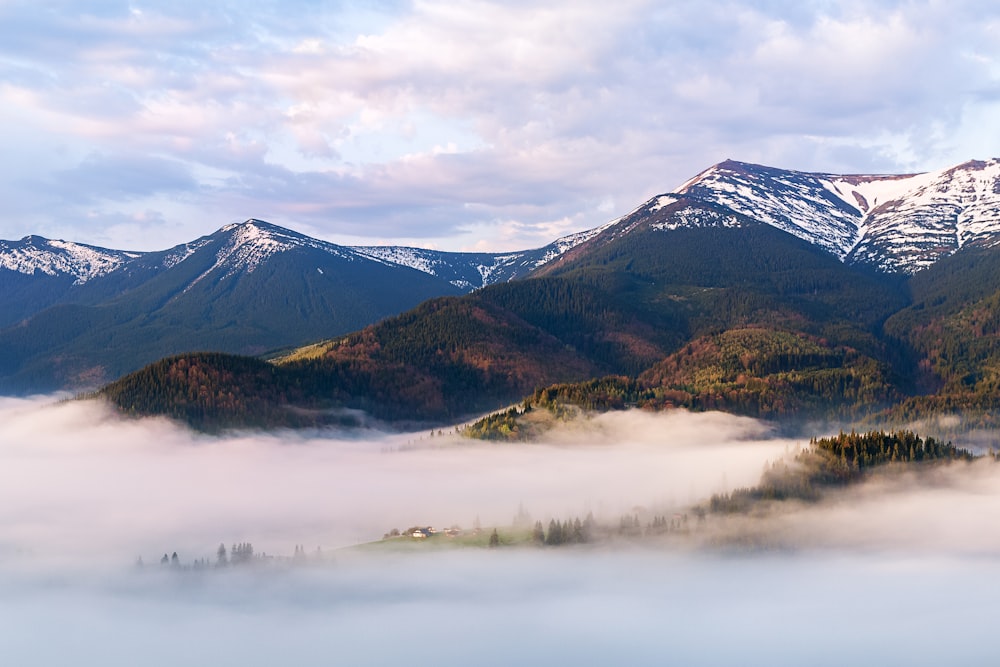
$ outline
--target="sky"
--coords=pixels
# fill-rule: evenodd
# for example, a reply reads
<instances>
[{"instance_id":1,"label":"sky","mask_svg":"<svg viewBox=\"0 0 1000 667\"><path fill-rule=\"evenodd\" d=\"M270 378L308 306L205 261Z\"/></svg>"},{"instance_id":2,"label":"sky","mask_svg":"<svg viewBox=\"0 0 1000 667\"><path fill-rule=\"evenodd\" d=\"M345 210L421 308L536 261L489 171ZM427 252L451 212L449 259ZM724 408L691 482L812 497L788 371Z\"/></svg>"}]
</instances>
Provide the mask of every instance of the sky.
<instances>
[{"instance_id":1,"label":"sky","mask_svg":"<svg viewBox=\"0 0 1000 667\"><path fill-rule=\"evenodd\" d=\"M798 170L838 173L896 173L935 170L1000 152L1000 6L970 0L701 2L697 0L596 2L468 2L240 1L0 0L0 201L0 238L12 240L31 234L129 250L161 250L252 217L344 244L401 244L448 250L509 250L539 247L565 234L599 226L727 158Z\"/></svg>"}]
</instances>

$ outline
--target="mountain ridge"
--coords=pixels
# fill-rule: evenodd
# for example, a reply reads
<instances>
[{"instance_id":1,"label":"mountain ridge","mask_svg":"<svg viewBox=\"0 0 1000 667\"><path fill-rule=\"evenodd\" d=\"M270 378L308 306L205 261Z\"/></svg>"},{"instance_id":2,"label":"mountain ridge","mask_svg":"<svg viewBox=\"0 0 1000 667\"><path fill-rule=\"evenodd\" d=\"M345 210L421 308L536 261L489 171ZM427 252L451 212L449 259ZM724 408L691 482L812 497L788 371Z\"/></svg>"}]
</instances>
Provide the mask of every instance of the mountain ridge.
<instances>
[{"instance_id":1,"label":"mountain ridge","mask_svg":"<svg viewBox=\"0 0 1000 667\"><path fill-rule=\"evenodd\" d=\"M31 275L37 272L50 276L69 275L74 277L74 284L82 284L92 279L111 273L144 254L140 252L134 252L101 248L92 245L49 239L36 235L27 235L19 241L8 241L0 240L0 269Z\"/></svg>"},{"instance_id":2,"label":"mountain ridge","mask_svg":"<svg viewBox=\"0 0 1000 667\"><path fill-rule=\"evenodd\" d=\"M812 336L828 336L880 359L887 352L881 321L906 304L897 292L901 281L971 247L986 247L1000 239L1000 160L972 161L926 174L883 175L807 173L727 160L707 169L673 190L600 227L566 236L540 249L507 253L454 253L394 246L341 246L253 218L161 252L130 253L37 238L24 239L0 274L0 391L46 390L107 380L165 355L197 349L256 355L339 337L410 309L426 299L479 291L509 313L496 320L512 327L535 327L581 355L579 368L634 374L693 335L709 335L734 326L780 326ZM558 280L491 292L489 287L549 276ZM573 380L551 372L548 380Z\"/></svg>"},{"instance_id":3,"label":"mountain ridge","mask_svg":"<svg viewBox=\"0 0 1000 667\"><path fill-rule=\"evenodd\" d=\"M1000 158L973 160L940 170L913 174L837 174L792 171L728 160L707 169L668 194L714 203L788 232L820 246L847 263L867 263L883 271L913 273L971 242L995 240L1000 234Z\"/></svg>"},{"instance_id":4,"label":"mountain ridge","mask_svg":"<svg viewBox=\"0 0 1000 667\"><path fill-rule=\"evenodd\" d=\"M205 236L161 251L126 251L30 235L18 241L0 241L0 269L27 275L72 276L76 286L124 269L137 260L162 255L161 268L170 268L186 259L211 238L232 233L232 238L218 253L218 261L208 272L228 264L230 274L244 267L251 271L261 262L278 253L297 247L311 247L345 259L363 258L386 264L405 266L433 275L442 268L453 264L474 266L479 280L453 280L456 287L468 290L521 276L602 231L606 225L566 235L540 248L505 252L476 252L446 251L400 246L358 246L342 245L308 236L287 228L255 218L250 218L242 222L228 224ZM451 273L462 274L466 271L452 269Z\"/></svg>"},{"instance_id":5,"label":"mountain ridge","mask_svg":"<svg viewBox=\"0 0 1000 667\"><path fill-rule=\"evenodd\" d=\"M36 237L4 245L9 252L0 268L0 392L27 393L95 386L164 356L198 349L247 354L261 354L347 333L411 308L431 297L462 294L487 284L524 275L540 262L577 242L573 236L536 250L516 253L446 253L423 251L433 265L414 267L411 263L316 239L264 221L250 219L166 250L138 253L114 251Z\"/></svg>"},{"instance_id":6,"label":"mountain ridge","mask_svg":"<svg viewBox=\"0 0 1000 667\"><path fill-rule=\"evenodd\" d=\"M255 248L259 260L292 247L310 246L344 257L359 255L375 261L407 266L432 275L445 272L456 287L467 290L523 276L645 211L651 214L671 203L692 200L731 214L730 225L740 218L768 224L818 245L843 261L867 263L883 271L913 273L969 243L1000 239L1000 158L967 162L930 172L898 174L839 174L790 170L727 159L705 169L669 192L654 196L629 213L594 228L566 235L541 248L506 252L452 252L402 246L350 246L319 240L256 218L223 226L211 235L162 251L124 251L30 235L18 241L0 241L0 268L25 274L72 275L77 285L118 271L150 254L172 252L172 262L180 262L205 238L233 231L240 237L230 250L238 256L241 250ZM687 226L683 214L661 224L663 229ZM221 265L233 254L220 255ZM242 261L255 261L248 254Z\"/></svg>"}]
</instances>

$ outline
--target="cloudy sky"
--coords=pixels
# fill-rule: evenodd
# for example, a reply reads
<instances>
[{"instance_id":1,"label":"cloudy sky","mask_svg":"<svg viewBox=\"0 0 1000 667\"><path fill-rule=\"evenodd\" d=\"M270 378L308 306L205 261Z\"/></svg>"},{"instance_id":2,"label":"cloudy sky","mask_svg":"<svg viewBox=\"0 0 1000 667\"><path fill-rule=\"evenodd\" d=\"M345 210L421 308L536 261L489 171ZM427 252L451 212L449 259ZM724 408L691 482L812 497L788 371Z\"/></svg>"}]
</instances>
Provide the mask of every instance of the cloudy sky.
<instances>
[{"instance_id":1,"label":"cloudy sky","mask_svg":"<svg viewBox=\"0 0 1000 667\"><path fill-rule=\"evenodd\" d=\"M287 1L0 0L0 201L0 238L15 239L31 233L127 249L161 249L253 216L340 243L398 243L452 250L509 249L541 246L559 235L598 226L726 157L802 170L841 172L925 171L1000 153L1000 8L973 1L666 1L342 2Z\"/></svg>"}]
</instances>

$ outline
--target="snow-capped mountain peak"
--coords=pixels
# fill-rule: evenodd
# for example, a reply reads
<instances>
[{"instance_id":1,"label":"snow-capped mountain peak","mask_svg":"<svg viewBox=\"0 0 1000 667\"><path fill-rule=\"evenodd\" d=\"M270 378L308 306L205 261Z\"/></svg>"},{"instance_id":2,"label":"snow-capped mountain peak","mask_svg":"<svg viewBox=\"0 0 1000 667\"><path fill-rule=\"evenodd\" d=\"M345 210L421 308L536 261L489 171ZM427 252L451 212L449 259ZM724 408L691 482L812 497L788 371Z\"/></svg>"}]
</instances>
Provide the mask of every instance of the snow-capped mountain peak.
<instances>
[{"instance_id":1,"label":"snow-capped mountain peak","mask_svg":"<svg viewBox=\"0 0 1000 667\"><path fill-rule=\"evenodd\" d=\"M83 284L97 277L109 274L142 254L106 249L59 240L52 240L32 235L15 242L0 241L0 268L6 269L28 275L39 273L50 276L68 275L74 277L74 284Z\"/></svg>"},{"instance_id":2,"label":"snow-capped mountain peak","mask_svg":"<svg viewBox=\"0 0 1000 667\"><path fill-rule=\"evenodd\" d=\"M252 218L240 223L229 224L219 229L213 237L219 239L220 246L216 253L216 262L197 279L192 284L219 270L223 270L222 279L243 271L251 273L272 256L297 248L316 248L332 254L350 259L352 253L344 247L309 237L279 226ZM189 253L198 249L193 244L188 244Z\"/></svg>"},{"instance_id":3,"label":"snow-capped mountain peak","mask_svg":"<svg viewBox=\"0 0 1000 667\"><path fill-rule=\"evenodd\" d=\"M262 262L270 256L300 245L288 231L251 218L240 225L229 225L219 231L228 232L228 239L217 253L217 266L227 262L234 271L237 265L251 272Z\"/></svg>"},{"instance_id":4,"label":"snow-capped mountain peak","mask_svg":"<svg viewBox=\"0 0 1000 667\"><path fill-rule=\"evenodd\" d=\"M969 243L989 242L1000 237L1000 159L970 162L933 172L897 175L843 175L791 171L727 160L702 172L670 193L731 211L747 218L772 225L826 249L844 261L871 264L884 271L916 272Z\"/></svg>"}]
</instances>

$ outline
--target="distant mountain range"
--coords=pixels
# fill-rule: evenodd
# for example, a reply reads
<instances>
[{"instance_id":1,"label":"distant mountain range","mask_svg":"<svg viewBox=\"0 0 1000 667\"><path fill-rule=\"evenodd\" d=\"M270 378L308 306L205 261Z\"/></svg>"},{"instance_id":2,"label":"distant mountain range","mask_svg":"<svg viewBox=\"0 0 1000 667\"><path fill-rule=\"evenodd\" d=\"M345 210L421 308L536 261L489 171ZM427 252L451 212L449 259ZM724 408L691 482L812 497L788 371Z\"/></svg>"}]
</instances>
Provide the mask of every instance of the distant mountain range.
<instances>
[{"instance_id":1,"label":"distant mountain range","mask_svg":"<svg viewBox=\"0 0 1000 667\"><path fill-rule=\"evenodd\" d=\"M576 234L539 249L512 253L457 253L394 247L348 247L317 240L259 220L250 220L161 252L127 252L30 236L18 242L0 242L0 392L20 393L91 387L167 355L197 349L256 354L344 334L412 307L431 297L466 293L474 288L519 277L596 233Z\"/></svg>"},{"instance_id":2,"label":"distant mountain range","mask_svg":"<svg viewBox=\"0 0 1000 667\"><path fill-rule=\"evenodd\" d=\"M730 162L711 168L672 193L658 196L533 269L525 278L489 285L464 296L437 298L353 333L296 350L272 362L222 355L182 355L165 359L107 386L101 393L130 414L167 414L202 428L314 425L340 421L355 408L389 422L445 423L526 398L523 407L559 415L567 404L600 409L638 405L652 409L681 406L792 420L828 419L840 424L868 418L906 420L959 412L981 425L994 425L1000 402L1000 254L996 224L997 161L969 163L931 175L896 177L805 174ZM481 428L483 433L517 434L528 418L517 411Z\"/></svg>"},{"instance_id":3,"label":"distant mountain range","mask_svg":"<svg viewBox=\"0 0 1000 667\"><path fill-rule=\"evenodd\" d=\"M514 307L509 326L536 325L577 356L564 375L536 371L495 396L498 400L535 382L559 381L604 372L636 372L677 349L713 320L720 327L735 323L704 295L687 294L708 284L731 295L741 285L768 285L782 295L776 313L789 306L784 297L811 284L814 295L798 295L796 303L844 300L820 290L838 290L872 270L886 278L865 277L870 290L893 293L892 304L860 301L855 307L880 313L860 329L874 327L909 300L900 277L916 274L964 248L987 248L1000 241L1000 161L973 161L929 174L887 176L813 174L729 161L711 167L673 191L653 198L627 215L595 229L565 237L539 249L509 253L454 253L402 247L348 247L317 240L255 219L164 251L143 253L112 250L31 236L16 242L0 242L0 392L17 393L95 386L167 355L203 350L255 355L342 336L411 308L430 298L477 292L462 301L511 309L494 299L536 299L532 314ZM533 292L546 284L567 299L584 300L571 306ZM756 249L757 256L726 259L733 243ZM585 323L561 313L566 307L580 309ZM860 323L844 312L845 327L858 329ZM547 280L519 287L526 277ZM633 325L653 331L650 335L632 332ZM792 255L799 258L788 268L782 263ZM755 275L733 275L734 266ZM583 312L604 303L598 313Z\"/></svg>"}]
</instances>

